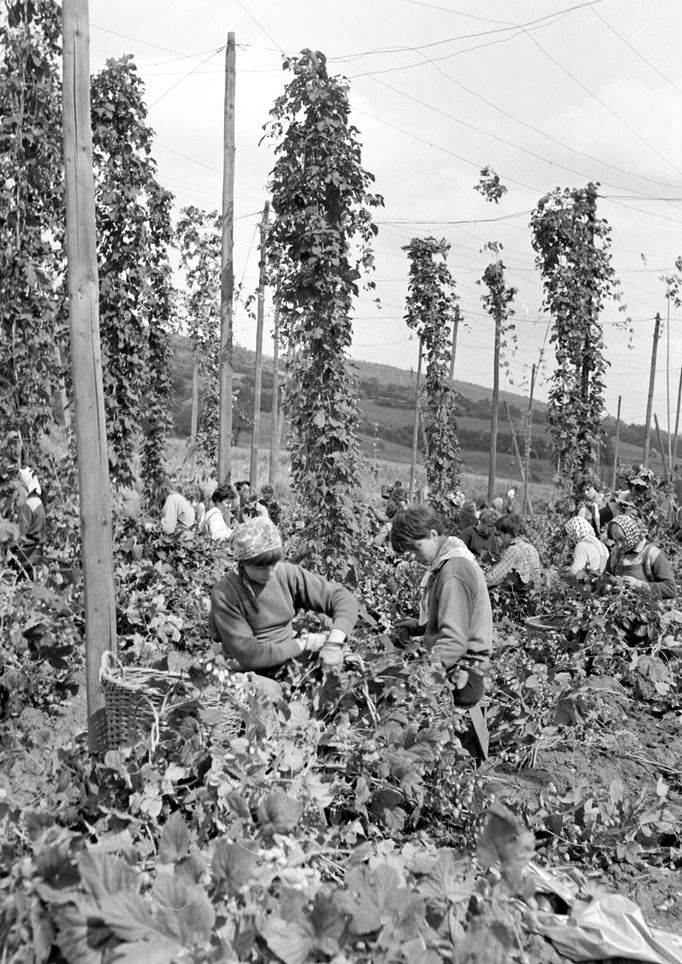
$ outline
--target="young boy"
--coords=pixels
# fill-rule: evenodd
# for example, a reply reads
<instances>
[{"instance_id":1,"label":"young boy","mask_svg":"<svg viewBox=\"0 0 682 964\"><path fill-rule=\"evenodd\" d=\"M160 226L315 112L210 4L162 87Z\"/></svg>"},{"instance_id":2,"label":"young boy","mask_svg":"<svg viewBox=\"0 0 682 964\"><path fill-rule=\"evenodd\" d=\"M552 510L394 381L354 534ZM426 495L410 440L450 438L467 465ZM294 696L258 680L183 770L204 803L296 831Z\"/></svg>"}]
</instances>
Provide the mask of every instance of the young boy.
<instances>
[{"instance_id":1,"label":"young boy","mask_svg":"<svg viewBox=\"0 0 682 964\"><path fill-rule=\"evenodd\" d=\"M440 659L455 683L453 698L456 706L472 707L480 701L485 692L484 675L492 649L493 626L491 605L484 576L471 553L459 539L445 535L442 520L430 506L421 504L398 511L392 521L391 544L396 552L409 554L428 569L422 583L423 592L419 620L404 621L410 635L423 635L423 645Z\"/></svg>"}]
</instances>

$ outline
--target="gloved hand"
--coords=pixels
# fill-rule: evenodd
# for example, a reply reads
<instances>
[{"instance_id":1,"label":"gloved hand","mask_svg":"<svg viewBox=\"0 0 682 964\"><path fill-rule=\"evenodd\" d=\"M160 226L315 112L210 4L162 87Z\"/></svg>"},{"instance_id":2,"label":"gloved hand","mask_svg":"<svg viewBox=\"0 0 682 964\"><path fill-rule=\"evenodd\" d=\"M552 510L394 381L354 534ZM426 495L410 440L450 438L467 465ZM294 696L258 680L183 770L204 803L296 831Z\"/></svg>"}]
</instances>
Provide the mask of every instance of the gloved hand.
<instances>
[{"instance_id":1,"label":"gloved hand","mask_svg":"<svg viewBox=\"0 0 682 964\"><path fill-rule=\"evenodd\" d=\"M327 633L322 632L318 633L311 633L304 631L295 638L300 646L300 652L306 651L309 652L318 652L327 640Z\"/></svg>"},{"instance_id":2,"label":"gloved hand","mask_svg":"<svg viewBox=\"0 0 682 964\"><path fill-rule=\"evenodd\" d=\"M320 659L325 669L337 667L343 664L345 653L344 643L346 638L345 633L337 629L333 629L326 634L326 640L324 645L320 651Z\"/></svg>"}]
</instances>

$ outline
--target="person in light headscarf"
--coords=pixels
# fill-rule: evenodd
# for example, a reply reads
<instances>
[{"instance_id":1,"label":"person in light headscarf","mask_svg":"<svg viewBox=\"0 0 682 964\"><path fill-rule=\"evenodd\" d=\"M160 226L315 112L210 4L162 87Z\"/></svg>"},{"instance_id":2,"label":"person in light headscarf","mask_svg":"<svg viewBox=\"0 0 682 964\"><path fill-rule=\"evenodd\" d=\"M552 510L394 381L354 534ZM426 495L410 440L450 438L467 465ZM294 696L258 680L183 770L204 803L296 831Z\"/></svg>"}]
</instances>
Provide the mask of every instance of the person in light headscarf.
<instances>
[{"instance_id":1,"label":"person in light headscarf","mask_svg":"<svg viewBox=\"0 0 682 964\"><path fill-rule=\"evenodd\" d=\"M14 555L21 569L30 577L33 573L33 567L41 561L43 548L46 537L46 520L45 509L42 499L42 489L34 471L27 467L20 469L18 474L20 498L19 511L19 539L14 551Z\"/></svg>"},{"instance_id":2,"label":"person in light headscarf","mask_svg":"<svg viewBox=\"0 0 682 964\"><path fill-rule=\"evenodd\" d=\"M340 583L330 581L297 565L282 560L282 540L279 530L266 515L260 515L237 525L228 542L236 565L213 586L209 619L209 633L212 639L221 642L225 657L236 660L242 670L256 670L261 678L271 677L280 666L305 652L320 653L323 665L330 666L343 661L343 644L355 625L359 609L355 596ZM299 610L324 614L332 626L328 631L294 635L292 620ZM266 695L276 697L280 688L263 684L260 689Z\"/></svg>"},{"instance_id":3,"label":"person in light headscarf","mask_svg":"<svg viewBox=\"0 0 682 964\"><path fill-rule=\"evenodd\" d=\"M609 555L608 551L603 542L596 537L593 527L588 519L580 516L575 516L566 522L565 529L568 543L573 549L573 560L564 572L569 580L583 579L592 575L596 576L601 574L605 569Z\"/></svg>"},{"instance_id":4,"label":"person in light headscarf","mask_svg":"<svg viewBox=\"0 0 682 964\"><path fill-rule=\"evenodd\" d=\"M669 562L660 548L648 542L640 524L636 519L628 515L619 515L608 524L608 534L614 545L609 557L605 571L618 581L648 590L652 597L659 599L673 599L677 593L675 578Z\"/></svg>"}]
</instances>

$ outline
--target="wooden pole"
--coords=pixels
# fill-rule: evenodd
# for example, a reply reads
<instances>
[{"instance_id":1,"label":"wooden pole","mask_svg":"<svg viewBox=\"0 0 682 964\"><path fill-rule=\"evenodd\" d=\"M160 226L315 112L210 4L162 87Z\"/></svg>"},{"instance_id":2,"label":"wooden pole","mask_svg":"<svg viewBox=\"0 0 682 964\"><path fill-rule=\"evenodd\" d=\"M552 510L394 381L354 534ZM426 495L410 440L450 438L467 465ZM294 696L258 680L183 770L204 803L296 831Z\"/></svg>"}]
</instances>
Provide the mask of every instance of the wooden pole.
<instances>
[{"instance_id":1,"label":"wooden pole","mask_svg":"<svg viewBox=\"0 0 682 964\"><path fill-rule=\"evenodd\" d=\"M665 451L662 440L661 433L656 413L654 415L654 419L658 443L662 461L663 473L665 482L668 482L669 478L669 474Z\"/></svg>"},{"instance_id":2,"label":"wooden pole","mask_svg":"<svg viewBox=\"0 0 682 964\"><path fill-rule=\"evenodd\" d=\"M528 406L526 415L525 436L524 444L525 448L525 464L522 509L522 513L525 515L530 503L530 459L532 435L532 414L533 408L534 390L537 368L533 363L532 368Z\"/></svg>"},{"instance_id":3,"label":"wooden pole","mask_svg":"<svg viewBox=\"0 0 682 964\"><path fill-rule=\"evenodd\" d=\"M616 426L613 461L612 484L612 490L616 490L618 457L619 453L620 427L621 405L622 398L619 394L618 400Z\"/></svg>"},{"instance_id":4,"label":"wooden pole","mask_svg":"<svg viewBox=\"0 0 682 964\"><path fill-rule=\"evenodd\" d=\"M454 382L454 375L456 355L457 346L458 330L461 317L459 306L456 304L454 311L452 343L450 366L450 380Z\"/></svg>"},{"instance_id":5,"label":"wooden pole","mask_svg":"<svg viewBox=\"0 0 682 964\"><path fill-rule=\"evenodd\" d=\"M271 430L269 476L269 484L274 484L277 474L278 446L277 441L277 433L279 402L279 329L279 309L275 303L274 314L274 342L273 365L272 403L271 412Z\"/></svg>"},{"instance_id":6,"label":"wooden pole","mask_svg":"<svg viewBox=\"0 0 682 964\"><path fill-rule=\"evenodd\" d=\"M260 227L260 247L259 280L257 299L257 327L254 384L254 401L252 437L250 459L250 483L253 490L258 493L258 451L260 435L262 384L263 331L264 325L264 299L266 280L266 246L269 218L269 201L265 201L263 215Z\"/></svg>"},{"instance_id":7,"label":"wooden pole","mask_svg":"<svg viewBox=\"0 0 682 964\"><path fill-rule=\"evenodd\" d=\"M500 354L502 322L502 317L495 317L493 385L491 424L491 444L489 458L488 489L487 496L489 502L493 499L496 473L497 436L498 428L499 382Z\"/></svg>"},{"instance_id":8,"label":"wooden pole","mask_svg":"<svg viewBox=\"0 0 682 964\"><path fill-rule=\"evenodd\" d=\"M90 84L88 0L62 0L63 50L63 117L66 217L66 239L71 357L79 485L79 505L85 617L86 682L89 749L94 752L106 749L106 726L105 707L99 674L104 651L116 652L116 627L108 461L100 347L94 192L92 168L92 139L90 123Z\"/></svg>"},{"instance_id":9,"label":"wooden pole","mask_svg":"<svg viewBox=\"0 0 682 964\"><path fill-rule=\"evenodd\" d=\"M419 395L422 365L422 342L420 337L419 344L419 350L417 374L416 378L415 409L410 470L408 495L409 501L413 499L415 480L420 417L419 416Z\"/></svg>"},{"instance_id":10,"label":"wooden pole","mask_svg":"<svg viewBox=\"0 0 682 964\"><path fill-rule=\"evenodd\" d=\"M285 412L285 402L287 402L287 395L289 380L289 370L294 358L294 351L292 343L289 343L285 368L285 377L281 389L278 410L278 414L274 444L276 458L278 459L282 436Z\"/></svg>"},{"instance_id":11,"label":"wooden pole","mask_svg":"<svg viewBox=\"0 0 682 964\"><path fill-rule=\"evenodd\" d=\"M655 381L657 348L660 334L661 318L658 312L655 317L655 323L652 348L649 385L647 401L644 444L643 451L643 464L646 469L648 467L650 443L651 423L651 419Z\"/></svg>"},{"instance_id":12,"label":"wooden pole","mask_svg":"<svg viewBox=\"0 0 682 964\"><path fill-rule=\"evenodd\" d=\"M234 233L234 177L235 155L235 34L229 31L226 51L223 167L222 220L221 289L220 378L218 461L218 477L221 482L231 479L232 463L232 406L233 384L233 305L234 279L233 251Z\"/></svg>"},{"instance_id":13,"label":"wooden pole","mask_svg":"<svg viewBox=\"0 0 682 964\"><path fill-rule=\"evenodd\" d=\"M668 456L668 464L672 465L672 444L671 421L670 379L670 293L668 289L666 294L667 304L666 337L666 390L667 412Z\"/></svg>"},{"instance_id":14,"label":"wooden pole","mask_svg":"<svg viewBox=\"0 0 682 964\"><path fill-rule=\"evenodd\" d=\"M192 385L191 408L191 425L190 430L192 459L191 457L192 475L195 482L197 478L197 456L196 451L197 445L198 423L199 397L199 355L197 346L194 345L192 355Z\"/></svg>"},{"instance_id":15,"label":"wooden pole","mask_svg":"<svg viewBox=\"0 0 682 964\"><path fill-rule=\"evenodd\" d=\"M675 427L672 461L671 462L671 469L674 471L677 465L677 458L678 438L680 415L680 406L682 398L682 368L681 366L678 387Z\"/></svg>"},{"instance_id":16,"label":"wooden pole","mask_svg":"<svg viewBox=\"0 0 682 964\"><path fill-rule=\"evenodd\" d=\"M517 440L515 429L508 404L505 399L505 407L511 434L513 448L520 474L524 494L524 498L527 498L527 507L530 515L533 515L533 509L528 490L527 480L523 462ZM523 512L527 508L524 503Z\"/></svg>"}]
</instances>

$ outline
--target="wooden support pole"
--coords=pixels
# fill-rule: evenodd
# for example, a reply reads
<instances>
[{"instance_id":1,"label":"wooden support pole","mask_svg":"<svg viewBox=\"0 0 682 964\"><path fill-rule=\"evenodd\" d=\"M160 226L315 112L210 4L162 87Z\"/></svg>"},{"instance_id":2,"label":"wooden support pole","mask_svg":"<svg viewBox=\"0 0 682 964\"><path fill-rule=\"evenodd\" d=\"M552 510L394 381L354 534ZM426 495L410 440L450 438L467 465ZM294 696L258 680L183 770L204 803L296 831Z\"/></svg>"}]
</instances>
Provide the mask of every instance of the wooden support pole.
<instances>
[{"instance_id":1,"label":"wooden support pole","mask_svg":"<svg viewBox=\"0 0 682 964\"><path fill-rule=\"evenodd\" d=\"M674 473L677 463L678 435L679 431L680 413L680 408L682 397L682 368L681 366L678 387L675 427L673 449L673 453L671 467L671 469Z\"/></svg>"},{"instance_id":2,"label":"wooden support pole","mask_svg":"<svg viewBox=\"0 0 682 964\"><path fill-rule=\"evenodd\" d=\"M668 457L668 463L672 468L672 460L673 456L672 449L671 412L670 387L670 291L669 288L666 294L667 304L666 337L666 392L667 414Z\"/></svg>"},{"instance_id":3,"label":"wooden support pole","mask_svg":"<svg viewBox=\"0 0 682 964\"><path fill-rule=\"evenodd\" d=\"M487 498L490 503L493 499L496 476L496 467L498 420L499 390L499 379L501 344L502 317L495 317L493 378L493 387L491 421L491 444L489 456L489 465Z\"/></svg>"},{"instance_id":4,"label":"wooden support pole","mask_svg":"<svg viewBox=\"0 0 682 964\"><path fill-rule=\"evenodd\" d=\"M277 473L278 451L278 437L277 433L279 405L279 309L275 303L274 314L274 334L273 373L271 419L271 429L269 475L269 484L275 484Z\"/></svg>"},{"instance_id":5,"label":"wooden support pole","mask_svg":"<svg viewBox=\"0 0 682 964\"><path fill-rule=\"evenodd\" d=\"M258 453L260 434L262 383L263 339L264 317L264 304L266 277L266 246L269 221L269 202L265 201L263 215L260 227L260 247L259 280L257 299L257 326L254 383L254 401L252 437L250 459L250 482L253 490L258 493Z\"/></svg>"},{"instance_id":6,"label":"wooden support pole","mask_svg":"<svg viewBox=\"0 0 682 964\"><path fill-rule=\"evenodd\" d=\"M523 462L518 444L515 430L508 403L505 401L505 407L511 434L513 448L520 474L524 495L527 500L527 506L529 514L533 516L533 509L528 490L527 480ZM525 504L522 510L526 510Z\"/></svg>"},{"instance_id":7,"label":"wooden support pole","mask_svg":"<svg viewBox=\"0 0 682 964\"><path fill-rule=\"evenodd\" d=\"M86 683L89 749L94 753L106 749L106 726L105 707L99 674L104 651L116 652L116 627L109 486L109 475L100 345L94 190L92 167L92 139L90 121L90 85L88 0L62 0L63 50L63 125L66 209L66 240L71 358L79 486L79 503L85 618Z\"/></svg>"},{"instance_id":8,"label":"wooden support pole","mask_svg":"<svg viewBox=\"0 0 682 964\"><path fill-rule=\"evenodd\" d=\"M458 305L456 305L454 311L452 342L449 377L451 381L454 382L454 375L456 356L458 333L459 324L461 319L461 313Z\"/></svg>"},{"instance_id":9,"label":"wooden support pole","mask_svg":"<svg viewBox=\"0 0 682 964\"><path fill-rule=\"evenodd\" d=\"M534 363L532 367L529 397L526 418L524 438L525 455L523 496L522 503L522 512L524 516L529 509L530 503L530 460L532 437L532 418L534 394L534 390L537 368ZM530 511L532 515L532 505Z\"/></svg>"},{"instance_id":10,"label":"wooden support pole","mask_svg":"<svg viewBox=\"0 0 682 964\"><path fill-rule=\"evenodd\" d=\"M219 382L220 387L219 408L218 475L220 482L231 480L232 464L232 406L233 384L233 305L234 283L233 248L234 238L234 179L235 157L235 34L229 31L226 51L223 165L222 222L221 284L221 320Z\"/></svg>"},{"instance_id":11,"label":"wooden support pole","mask_svg":"<svg viewBox=\"0 0 682 964\"><path fill-rule=\"evenodd\" d=\"M619 394L618 400L616 426L614 446L612 482L612 490L615 490L617 479L617 470L619 450L621 415L621 404L622 398Z\"/></svg>"},{"instance_id":12,"label":"wooden support pole","mask_svg":"<svg viewBox=\"0 0 682 964\"><path fill-rule=\"evenodd\" d=\"M417 374L416 379L415 402L415 409L410 470L408 494L410 502L414 494L416 469L419 428L420 419L419 414L420 411L419 398L422 364L422 342L420 337L419 342L419 350Z\"/></svg>"},{"instance_id":13,"label":"wooden support pole","mask_svg":"<svg viewBox=\"0 0 682 964\"><path fill-rule=\"evenodd\" d=\"M662 437L656 413L654 415L654 419L658 443L661 456L664 480L667 482L669 481L669 473L665 450L663 447Z\"/></svg>"},{"instance_id":14,"label":"wooden support pole","mask_svg":"<svg viewBox=\"0 0 682 964\"><path fill-rule=\"evenodd\" d=\"M653 338L650 369L650 373L645 426L645 434L643 452L643 464L646 469L648 467L650 443L651 423L651 419L653 404L653 398L655 383L657 348L660 334L661 320L660 314L658 312L655 317L655 324Z\"/></svg>"}]
</instances>

